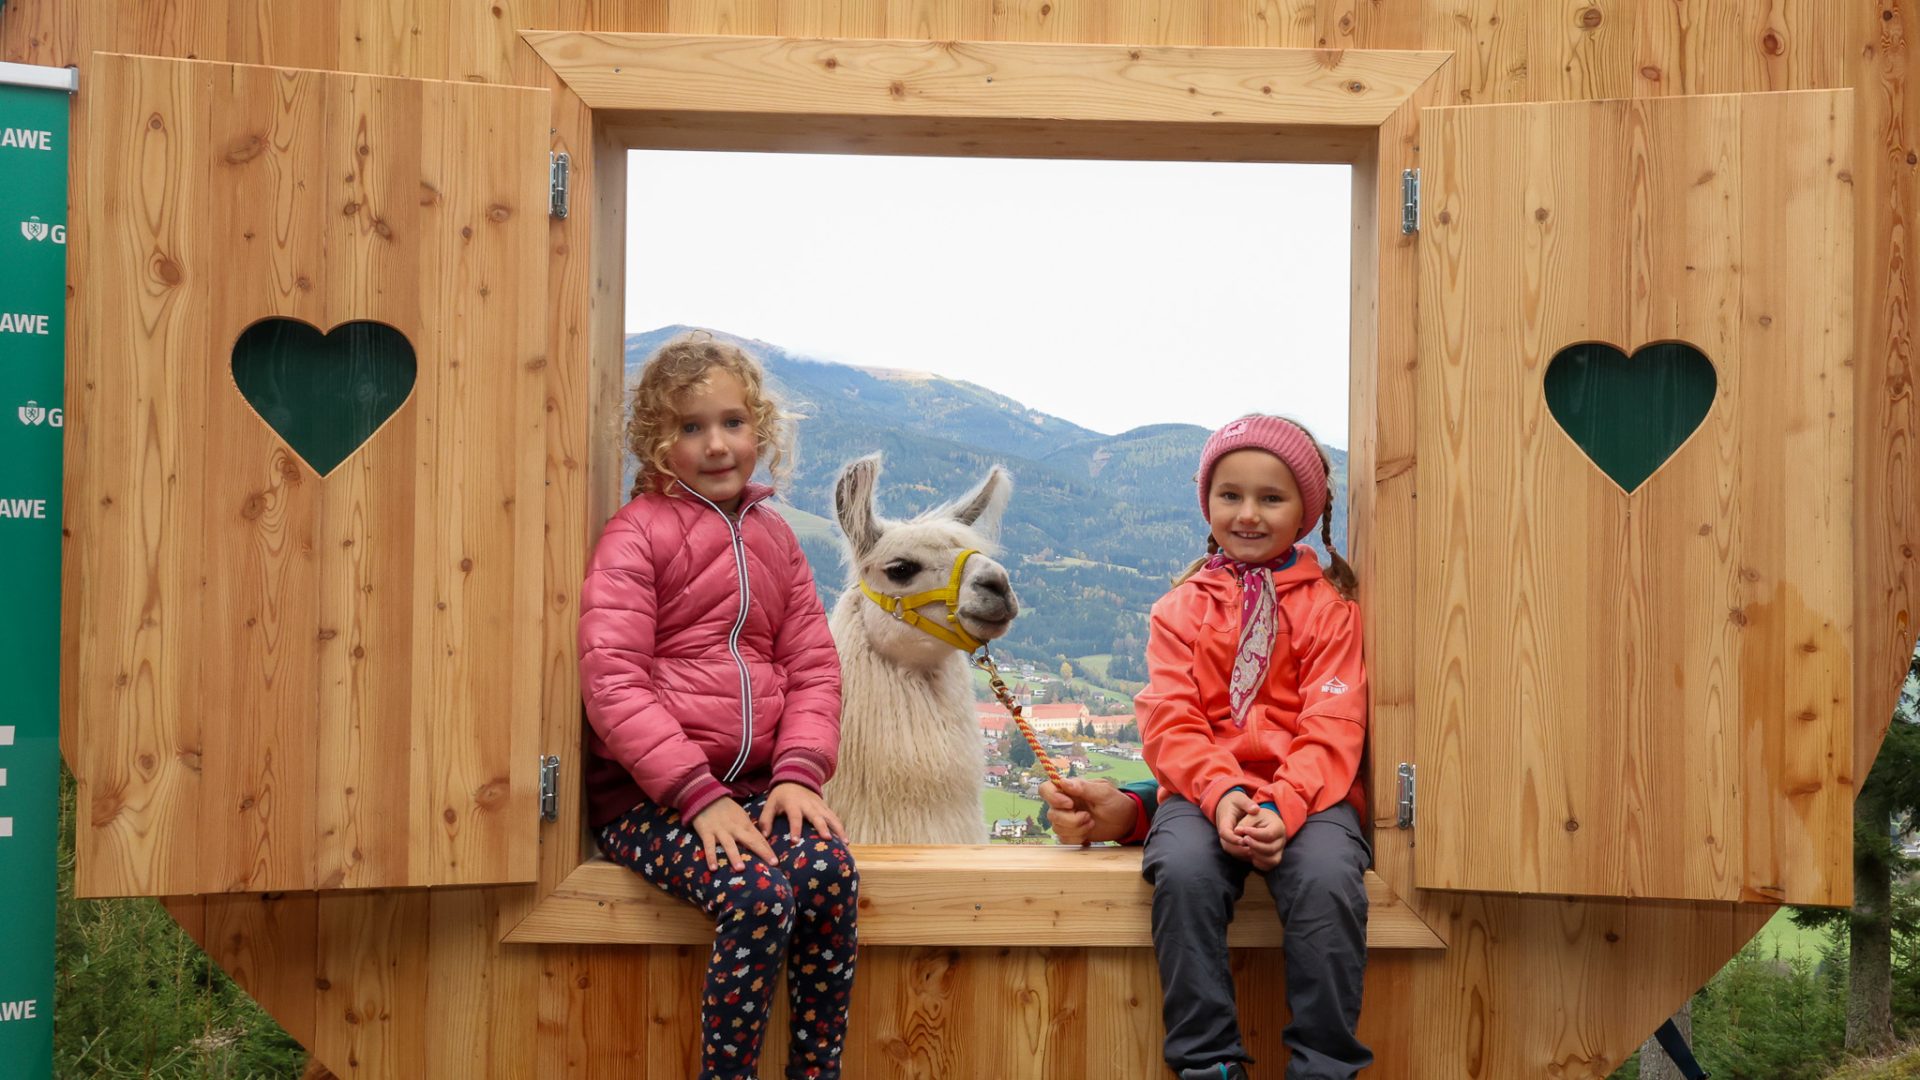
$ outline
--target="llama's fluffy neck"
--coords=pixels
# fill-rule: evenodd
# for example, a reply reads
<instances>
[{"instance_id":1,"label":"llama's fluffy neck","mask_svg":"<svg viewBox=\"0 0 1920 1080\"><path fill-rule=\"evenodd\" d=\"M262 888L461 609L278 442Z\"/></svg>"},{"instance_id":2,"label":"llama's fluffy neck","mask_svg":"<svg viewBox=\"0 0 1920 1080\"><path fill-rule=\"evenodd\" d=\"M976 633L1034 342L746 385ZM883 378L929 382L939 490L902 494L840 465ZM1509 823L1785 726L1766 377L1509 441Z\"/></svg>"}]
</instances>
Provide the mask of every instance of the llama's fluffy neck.
<instances>
[{"instance_id":1,"label":"llama's fluffy neck","mask_svg":"<svg viewBox=\"0 0 1920 1080\"><path fill-rule=\"evenodd\" d=\"M911 703L914 722L950 723L961 716L970 730L973 726L973 701L972 684L966 655L953 648L933 667L921 668L897 662L877 649L866 632L866 614L860 607L870 603L856 587L841 595L830 620L830 629L840 655L846 704L843 723L861 724L875 713L896 711L903 702ZM881 693L891 689L887 702L866 702L862 695Z\"/></svg>"}]
</instances>

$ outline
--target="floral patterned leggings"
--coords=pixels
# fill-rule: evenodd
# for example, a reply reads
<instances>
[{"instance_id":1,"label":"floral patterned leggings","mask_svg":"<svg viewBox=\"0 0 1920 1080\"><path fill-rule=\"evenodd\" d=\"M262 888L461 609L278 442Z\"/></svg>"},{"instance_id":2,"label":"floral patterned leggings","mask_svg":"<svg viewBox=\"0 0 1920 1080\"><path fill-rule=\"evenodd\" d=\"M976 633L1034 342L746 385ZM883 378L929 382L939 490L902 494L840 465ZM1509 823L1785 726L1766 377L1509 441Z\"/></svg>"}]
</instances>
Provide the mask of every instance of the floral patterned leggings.
<instances>
[{"instance_id":1,"label":"floral patterned leggings","mask_svg":"<svg viewBox=\"0 0 1920 1080\"><path fill-rule=\"evenodd\" d=\"M797 842L789 837L783 818L769 842L780 864L774 867L744 851L745 870L733 871L722 857L719 871L709 871L698 835L676 811L646 801L595 831L601 851L669 894L693 903L716 921L714 949L706 973L701 1020L703 1035L701 1080L755 1080L764 1028L778 973L785 966L791 1010L790 1061L785 1075L792 1080L838 1080L855 967L858 876L851 855L843 841L808 828ZM757 820L766 796L749 799L742 806Z\"/></svg>"}]
</instances>

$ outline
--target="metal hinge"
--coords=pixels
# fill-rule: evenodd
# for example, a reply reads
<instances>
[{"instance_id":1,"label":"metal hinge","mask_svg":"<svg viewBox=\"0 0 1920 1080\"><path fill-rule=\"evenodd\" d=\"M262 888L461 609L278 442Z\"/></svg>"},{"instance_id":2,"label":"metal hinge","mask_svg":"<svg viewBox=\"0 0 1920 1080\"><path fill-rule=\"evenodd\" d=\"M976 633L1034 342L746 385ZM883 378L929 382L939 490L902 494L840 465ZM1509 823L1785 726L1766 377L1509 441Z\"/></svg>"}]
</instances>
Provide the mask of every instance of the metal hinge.
<instances>
[{"instance_id":1,"label":"metal hinge","mask_svg":"<svg viewBox=\"0 0 1920 1080\"><path fill-rule=\"evenodd\" d=\"M570 164L570 155L565 152L550 153L550 195L549 212L552 217L564 219L568 216L568 183Z\"/></svg>"},{"instance_id":2,"label":"metal hinge","mask_svg":"<svg viewBox=\"0 0 1920 1080\"><path fill-rule=\"evenodd\" d=\"M1416 168L1403 170L1402 179L1402 217L1401 226L1403 235L1410 235L1418 232L1419 225L1420 189L1420 170Z\"/></svg>"},{"instance_id":3,"label":"metal hinge","mask_svg":"<svg viewBox=\"0 0 1920 1080\"><path fill-rule=\"evenodd\" d=\"M560 760L557 756L547 755L541 757L540 768L539 801L540 819L545 822L553 822L558 820L558 775Z\"/></svg>"},{"instance_id":4,"label":"metal hinge","mask_svg":"<svg viewBox=\"0 0 1920 1080\"><path fill-rule=\"evenodd\" d=\"M1416 791L1415 768L1413 764L1404 762L1399 764L1397 771L1398 807L1396 827L1400 829L1412 829L1415 824Z\"/></svg>"}]
</instances>

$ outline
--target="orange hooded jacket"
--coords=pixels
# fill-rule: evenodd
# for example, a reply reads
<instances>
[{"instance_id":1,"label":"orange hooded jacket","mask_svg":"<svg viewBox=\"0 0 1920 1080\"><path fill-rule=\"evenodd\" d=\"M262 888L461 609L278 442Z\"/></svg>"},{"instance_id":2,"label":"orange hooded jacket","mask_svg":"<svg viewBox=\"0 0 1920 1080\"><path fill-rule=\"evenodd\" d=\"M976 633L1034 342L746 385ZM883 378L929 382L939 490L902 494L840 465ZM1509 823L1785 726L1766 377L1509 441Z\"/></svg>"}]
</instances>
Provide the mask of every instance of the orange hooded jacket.
<instances>
[{"instance_id":1,"label":"orange hooded jacket","mask_svg":"<svg viewBox=\"0 0 1920 1080\"><path fill-rule=\"evenodd\" d=\"M1359 609L1326 581L1313 550L1299 546L1294 564L1272 576L1281 621L1264 688L1250 708L1244 730L1234 725L1229 698L1229 677L1238 644L1241 618L1240 586L1228 569L1201 570L1162 597L1152 608L1147 654L1150 682L1134 701L1146 761L1163 789L1194 802L1211 818L1220 799L1238 785L1257 802L1275 804L1290 836L1297 834L1308 816L1349 801L1365 821L1365 795L1356 781L1365 745L1367 698Z\"/></svg>"}]
</instances>

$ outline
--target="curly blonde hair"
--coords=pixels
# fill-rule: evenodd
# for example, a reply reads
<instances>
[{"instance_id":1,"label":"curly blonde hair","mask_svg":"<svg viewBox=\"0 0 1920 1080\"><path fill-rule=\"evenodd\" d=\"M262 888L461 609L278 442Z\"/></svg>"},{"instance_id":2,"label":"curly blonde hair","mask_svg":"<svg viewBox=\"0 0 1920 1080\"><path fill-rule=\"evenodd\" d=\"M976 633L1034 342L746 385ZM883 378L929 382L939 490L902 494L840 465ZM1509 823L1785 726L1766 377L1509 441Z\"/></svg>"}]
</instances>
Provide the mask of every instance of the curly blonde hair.
<instances>
[{"instance_id":1,"label":"curly blonde hair","mask_svg":"<svg viewBox=\"0 0 1920 1080\"><path fill-rule=\"evenodd\" d=\"M778 486L789 478L792 455L792 419L769 391L763 367L750 353L705 331L693 331L669 341L649 358L632 390L625 432L626 445L640 463L630 498L651 490L665 490L674 477L668 465L668 453L680 434L677 402L685 392L706 384L715 370L727 371L740 380L753 421L759 456Z\"/></svg>"}]
</instances>

